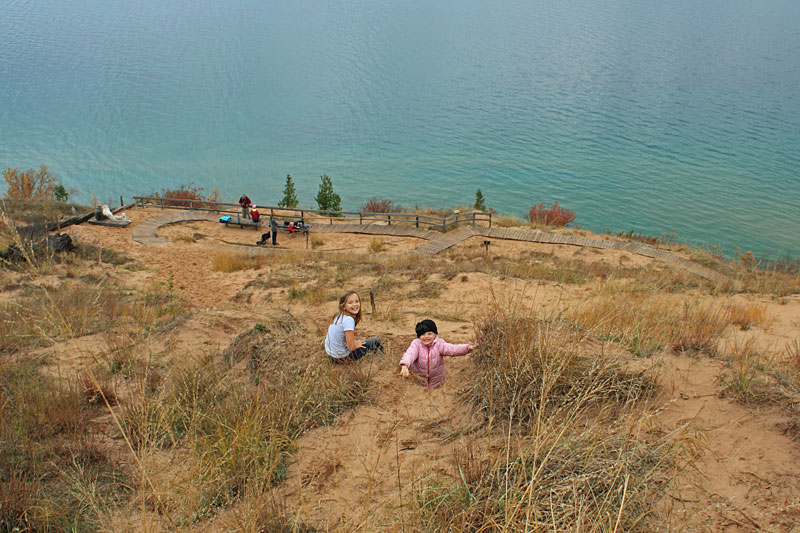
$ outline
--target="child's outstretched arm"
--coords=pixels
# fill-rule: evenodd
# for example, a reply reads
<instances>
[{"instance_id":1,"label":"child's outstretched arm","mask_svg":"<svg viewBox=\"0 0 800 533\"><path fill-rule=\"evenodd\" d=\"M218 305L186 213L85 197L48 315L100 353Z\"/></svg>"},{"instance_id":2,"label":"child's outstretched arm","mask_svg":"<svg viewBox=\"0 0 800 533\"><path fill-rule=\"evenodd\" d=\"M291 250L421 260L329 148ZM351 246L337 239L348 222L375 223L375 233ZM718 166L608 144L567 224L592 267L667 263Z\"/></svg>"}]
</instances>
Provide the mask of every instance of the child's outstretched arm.
<instances>
[{"instance_id":1,"label":"child's outstretched arm","mask_svg":"<svg viewBox=\"0 0 800 533\"><path fill-rule=\"evenodd\" d=\"M412 342L406 351L401 359L400 363L401 369L401 376L405 378L409 376L409 368L417 359L419 355L419 350L415 343L416 342Z\"/></svg>"},{"instance_id":2,"label":"child's outstretched arm","mask_svg":"<svg viewBox=\"0 0 800 533\"><path fill-rule=\"evenodd\" d=\"M472 351L473 346L469 344L451 344L446 342L442 340L441 348L440 348L442 356L452 356L450 357L466 355Z\"/></svg>"}]
</instances>

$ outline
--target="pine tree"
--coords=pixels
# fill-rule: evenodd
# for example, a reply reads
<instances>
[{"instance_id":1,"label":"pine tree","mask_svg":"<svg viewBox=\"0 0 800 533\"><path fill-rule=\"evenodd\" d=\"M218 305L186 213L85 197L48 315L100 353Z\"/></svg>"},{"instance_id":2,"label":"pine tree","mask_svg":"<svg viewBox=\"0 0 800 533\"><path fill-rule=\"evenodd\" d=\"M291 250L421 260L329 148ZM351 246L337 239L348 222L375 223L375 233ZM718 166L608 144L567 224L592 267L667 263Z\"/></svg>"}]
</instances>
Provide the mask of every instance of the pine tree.
<instances>
[{"instance_id":1,"label":"pine tree","mask_svg":"<svg viewBox=\"0 0 800 533\"><path fill-rule=\"evenodd\" d=\"M291 208L295 208L300 204L297 198L294 184L290 174L287 174L285 187L283 193L283 199L278 202L278 207Z\"/></svg>"},{"instance_id":2,"label":"pine tree","mask_svg":"<svg viewBox=\"0 0 800 533\"><path fill-rule=\"evenodd\" d=\"M321 182L318 193L315 199L318 205L320 210L327 211L341 211L341 199L339 195L334 192L331 178L326 174L321 175Z\"/></svg>"},{"instance_id":3,"label":"pine tree","mask_svg":"<svg viewBox=\"0 0 800 533\"><path fill-rule=\"evenodd\" d=\"M478 189L476 193L476 198L474 206L475 209L481 211L486 211L486 207L484 198L482 193L480 189Z\"/></svg>"}]
</instances>

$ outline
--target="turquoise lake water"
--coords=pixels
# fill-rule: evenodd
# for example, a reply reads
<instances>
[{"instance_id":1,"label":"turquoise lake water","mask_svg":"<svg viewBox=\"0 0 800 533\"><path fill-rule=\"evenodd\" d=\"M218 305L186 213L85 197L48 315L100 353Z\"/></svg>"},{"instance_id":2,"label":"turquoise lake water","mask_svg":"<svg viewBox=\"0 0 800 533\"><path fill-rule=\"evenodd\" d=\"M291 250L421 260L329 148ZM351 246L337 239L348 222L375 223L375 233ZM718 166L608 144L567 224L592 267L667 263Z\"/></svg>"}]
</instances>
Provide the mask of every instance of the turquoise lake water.
<instances>
[{"instance_id":1,"label":"turquoise lake water","mask_svg":"<svg viewBox=\"0 0 800 533\"><path fill-rule=\"evenodd\" d=\"M356 210L369 196L387 197L404 206L457 206L471 203L480 187L488 204L504 214L524 215L532 204L557 202L577 212L577 224L596 230L633 231L654 235L675 231L679 240L773 255L800 254L800 4L797 0L656 1L524 0L493 2L467 0L399 1L139 0L0 0L0 166L28 168L46 164L83 201L111 202L191 182L208 190L216 185L229 201L246 191L257 203L274 204L280 199L287 172L293 176L302 206L312 208L322 172L330 175L346 210Z\"/></svg>"}]
</instances>

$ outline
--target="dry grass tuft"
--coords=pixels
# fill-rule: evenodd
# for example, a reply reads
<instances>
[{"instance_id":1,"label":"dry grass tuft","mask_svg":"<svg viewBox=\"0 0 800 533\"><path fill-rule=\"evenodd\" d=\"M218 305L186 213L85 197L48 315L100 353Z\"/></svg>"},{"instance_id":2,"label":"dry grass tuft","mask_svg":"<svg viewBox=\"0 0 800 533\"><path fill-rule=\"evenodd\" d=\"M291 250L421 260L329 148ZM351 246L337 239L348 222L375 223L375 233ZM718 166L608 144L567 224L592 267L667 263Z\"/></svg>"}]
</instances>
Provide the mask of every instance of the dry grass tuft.
<instances>
[{"instance_id":1,"label":"dry grass tuft","mask_svg":"<svg viewBox=\"0 0 800 533\"><path fill-rule=\"evenodd\" d=\"M103 283L88 285L77 281L73 283L64 283L54 287L42 286L30 288L25 294L14 301L0 304L0 353L13 353L27 346L49 345L62 340L91 334L119 325L134 324L142 327L153 324L159 316L171 315L178 310L154 305L155 300L146 296L144 300L130 297Z\"/></svg>"},{"instance_id":2,"label":"dry grass tuft","mask_svg":"<svg viewBox=\"0 0 800 533\"><path fill-rule=\"evenodd\" d=\"M734 397L743 402L749 402L763 400L764 387L759 378L764 374L760 371L763 365L761 357L756 348L754 337L739 338L735 336L726 349L731 360L731 372L729 376L723 377L722 381L726 388Z\"/></svg>"},{"instance_id":3,"label":"dry grass tuft","mask_svg":"<svg viewBox=\"0 0 800 533\"><path fill-rule=\"evenodd\" d=\"M628 372L601 353L586 353L581 348L585 341L582 332L560 319L545 320L510 311L497 312L477 325L479 349L475 352L476 373L469 396L492 424L506 423L506 442L477 451L470 442L454 451L454 472L451 480L435 474L417 485L415 524L422 530L486 531L491 530L526 531L551 530L623 531L648 530L659 523L651 502L672 480L675 474L690 464L696 444L687 427L668 435L654 431L652 419L643 406L654 390L654 378L646 373Z\"/></svg>"},{"instance_id":4,"label":"dry grass tuft","mask_svg":"<svg viewBox=\"0 0 800 533\"><path fill-rule=\"evenodd\" d=\"M517 217L511 216L492 216L492 222L494 226L501 227L515 227L528 226L528 223Z\"/></svg>"},{"instance_id":5,"label":"dry grass tuft","mask_svg":"<svg viewBox=\"0 0 800 533\"><path fill-rule=\"evenodd\" d=\"M637 293L603 292L569 313L576 322L599 337L620 342L637 356L649 356L666 348L678 351L694 351L712 354L716 352L718 339L728 324L725 313L710 306L685 302L679 298Z\"/></svg>"},{"instance_id":6,"label":"dry grass tuft","mask_svg":"<svg viewBox=\"0 0 800 533\"><path fill-rule=\"evenodd\" d=\"M789 364L797 371L800 372L800 338L796 338L786 344L786 353L788 357Z\"/></svg>"},{"instance_id":7,"label":"dry grass tuft","mask_svg":"<svg viewBox=\"0 0 800 533\"><path fill-rule=\"evenodd\" d=\"M602 353L587 353L583 346L584 332L562 319L541 319L517 312L499 312L487 318L476 327L478 349L473 357L478 370L470 392L472 400L489 420L510 415L519 423L532 424L540 417L559 411L565 405L589 406L606 404L610 401L623 404L647 398L654 388L654 380L645 374L626 372L614 361Z\"/></svg>"},{"instance_id":8,"label":"dry grass tuft","mask_svg":"<svg viewBox=\"0 0 800 533\"><path fill-rule=\"evenodd\" d=\"M267 257L262 255L252 255L236 252L219 251L212 256L212 263L211 267L213 271L230 272L249 269L260 269L268 263Z\"/></svg>"},{"instance_id":9,"label":"dry grass tuft","mask_svg":"<svg viewBox=\"0 0 800 533\"><path fill-rule=\"evenodd\" d=\"M691 461L691 452L696 446L686 428L677 433L659 436L648 432L646 422L633 417L609 426L596 426L576 431L569 424L575 421L544 420L514 453L503 449L478 454L469 450L453 453L457 483L453 484L436 477L429 478L417 488L418 522L422 530L493 531L649 531L660 525L660 518L653 510L652 503L671 481L675 473Z\"/></svg>"},{"instance_id":10,"label":"dry grass tuft","mask_svg":"<svg viewBox=\"0 0 800 533\"><path fill-rule=\"evenodd\" d=\"M221 355L211 354L195 359L189 358L170 372L151 394L142 386L135 399L123 406L124 429L142 455L149 449L172 447L186 448L190 453L186 490L190 492L179 506L178 515L200 517L211 515L250 494L271 486L283 479L295 439L306 430L332 421L341 413L363 401L369 390L370 376L361 365L333 367L320 352L319 339L286 313L244 332Z\"/></svg>"},{"instance_id":11,"label":"dry grass tuft","mask_svg":"<svg viewBox=\"0 0 800 533\"><path fill-rule=\"evenodd\" d=\"M733 303L728 306L727 313L727 321L738 326L744 331L749 329L754 326L760 326L764 324L767 317L766 308L766 304L751 304Z\"/></svg>"},{"instance_id":12,"label":"dry grass tuft","mask_svg":"<svg viewBox=\"0 0 800 533\"><path fill-rule=\"evenodd\" d=\"M711 306L698 306L692 307L685 303L683 315L674 322L672 333L672 350L679 352L698 352L712 354L717 350L718 339L728 324L725 313Z\"/></svg>"},{"instance_id":13,"label":"dry grass tuft","mask_svg":"<svg viewBox=\"0 0 800 533\"><path fill-rule=\"evenodd\" d=\"M373 237L370 241L368 248L369 252L375 254L380 253L386 250L387 246L383 238L379 237Z\"/></svg>"},{"instance_id":14,"label":"dry grass tuft","mask_svg":"<svg viewBox=\"0 0 800 533\"><path fill-rule=\"evenodd\" d=\"M0 466L0 531L91 530L97 526L95 509L85 498L84 487L91 485L98 494L94 502L107 509L113 508L115 501L127 492L127 473L124 466L118 465L101 445L93 420L103 414L101 409L86 400L83 377L55 379L41 373L37 363L30 359L14 361L7 358L0 367Z\"/></svg>"}]
</instances>

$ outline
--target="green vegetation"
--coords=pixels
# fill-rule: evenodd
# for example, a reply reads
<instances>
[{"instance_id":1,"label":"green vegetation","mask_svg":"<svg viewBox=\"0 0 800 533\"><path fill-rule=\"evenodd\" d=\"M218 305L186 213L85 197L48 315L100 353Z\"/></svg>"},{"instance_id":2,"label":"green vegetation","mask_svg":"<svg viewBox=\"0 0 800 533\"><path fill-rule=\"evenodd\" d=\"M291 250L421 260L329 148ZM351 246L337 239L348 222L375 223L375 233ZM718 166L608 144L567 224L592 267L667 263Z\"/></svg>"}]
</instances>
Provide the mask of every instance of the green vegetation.
<instances>
[{"instance_id":1,"label":"green vegetation","mask_svg":"<svg viewBox=\"0 0 800 533\"><path fill-rule=\"evenodd\" d=\"M481 211L486 211L486 207L484 197L480 189L477 189L476 193L476 197L474 205L474 209Z\"/></svg>"},{"instance_id":2,"label":"green vegetation","mask_svg":"<svg viewBox=\"0 0 800 533\"><path fill-rule=\"evenodd\" d=\"M341 211L341 197L334 192L332 181L330 177L326 174L321 175L321 181L318 193L315 200L320 210L329 211Z\"/></svg>"},{"instance_id":3,"label":"green vegetation","mask_svg":"<svg viewBox=\"0 0 800 533\"><path fill-rule=\"evenodd\" d=\"M287 174L285 188L284 186L283 197L278 203L278 206L286 208L296 208L299 204L296 194L295 187L291 175Z\"/></svg>"}]
</instances>

